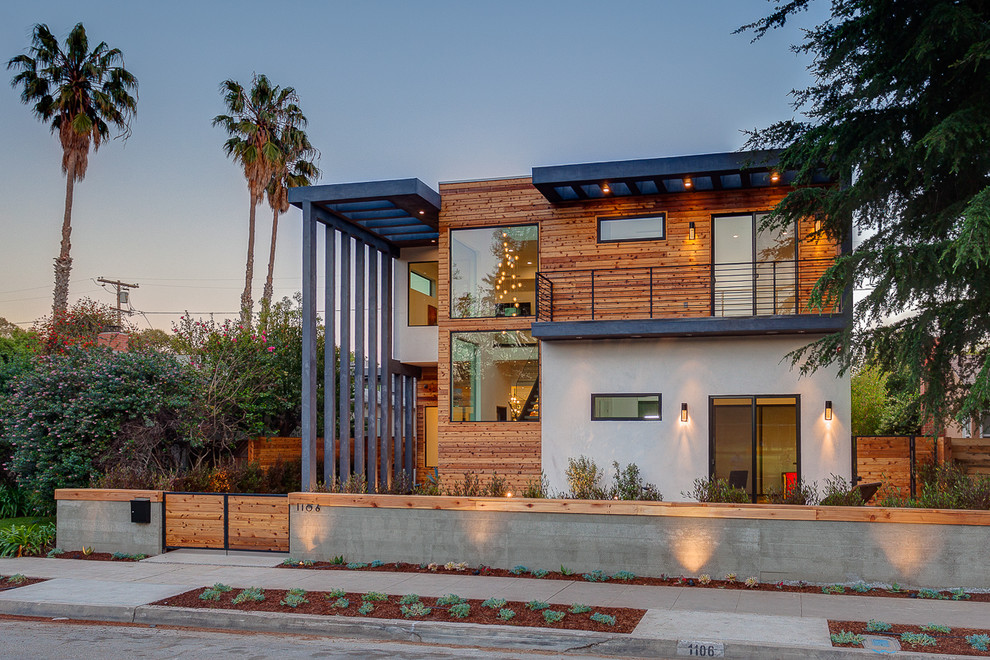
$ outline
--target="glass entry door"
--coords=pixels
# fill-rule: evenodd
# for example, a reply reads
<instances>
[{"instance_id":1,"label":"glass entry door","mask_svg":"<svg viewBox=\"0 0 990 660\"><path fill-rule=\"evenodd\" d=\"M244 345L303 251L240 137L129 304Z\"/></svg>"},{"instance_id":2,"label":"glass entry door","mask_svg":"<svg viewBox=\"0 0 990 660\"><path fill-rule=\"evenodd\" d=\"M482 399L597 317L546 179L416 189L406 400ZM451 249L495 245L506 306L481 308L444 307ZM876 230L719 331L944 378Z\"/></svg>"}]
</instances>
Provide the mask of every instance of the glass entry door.
<instances>
[{"instance_id":1,"label":"glass entry door","mask_svg":"<svg viewBox=\"0 0 990 660\"><path fill-rule=\"evenodd\" d=\"M799 401L797 396L742 396L738 397L712 397L710 408L710 475L728 481L730 485L746 490L754 502L765 501L770 488L782 493L793 485L799 474L799 446L798 429Z\"/></svg>"},{"instance_id":2,"label":"glass entry door","mask_svg":"<svg viewBox=\"0 0 990 660\"><path fill-rule=\"evenodd\" d=\"M762 212L713 217L713 316L752 316L796 313L796 247L794 226L763 231L759 228L767 214Z\"/></svg>"}]
</instances>

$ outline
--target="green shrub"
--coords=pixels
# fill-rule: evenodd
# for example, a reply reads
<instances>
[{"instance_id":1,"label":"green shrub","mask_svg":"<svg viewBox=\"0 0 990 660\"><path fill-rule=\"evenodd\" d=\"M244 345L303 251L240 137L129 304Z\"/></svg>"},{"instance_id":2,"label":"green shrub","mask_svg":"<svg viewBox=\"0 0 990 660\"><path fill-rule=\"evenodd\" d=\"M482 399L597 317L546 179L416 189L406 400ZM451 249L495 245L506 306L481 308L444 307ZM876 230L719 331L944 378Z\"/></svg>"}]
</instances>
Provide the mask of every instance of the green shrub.
<instances>
[{"instance_id":1,"label":"green shrub","mask_svg":"<svg viewBox=\"0 0 990 660\"><path fill-rule=\"evenodd\" d=\"M889 632L892 628L891 624L877 620L871 619L867 622L866 629L869 632Z\"/></svg>"},{"instance_id":2,"label":"green shrub","mask_svg":"<svg viewBox=\"0 0 990 660\"><path fill-rule=\"evenodd\" d=\"M826 478L823 488L823 494L820 504L823 506L862 506L865 504L859 489L852 489L850 484L846 482L845 477L833 474Z\"/></svg>"},{"instance_id":3,"label":"green shrub","mask_svg":"<svg viewBox=\"0 0 990 660\"><path fill-rule=\"evenodd\" d=\"M916 597L922 599L947 600L949 597L936 590L926 588L922 588L917 591Z\"/></svg>"},{"instance_id":4,"label":"green shrub","mask_svg":"<svg viewBox=\"0 0 990 660\"><path fill-rule=\"evenodd\" d=\"M506 621L510 620L515 616L515 612L511 609L504 608L499 610L497 617L500 620Z\"/></svg>"},{"instance_id":5,"label":"green shrub","mask_svg":"<svg viewBox=\"0 0 990 660\"><path fill-rule=\"evenodd\" d=\"M470 615L470 605L467 603L458 603L451 606L449 611L451 615L455 618L464 618Z\"/></svg>"},{"instance_id":6,"label":"green shrub","mask_svg":"<svg viewBox=\"0 0 990 660\"><path fill-rule=\"evenodd\" d=\"M514 575L522 575L528 573L529 569L525 566L521 565L518 565L509 570L509 572Z\"/></svg>"},{"instance_id":7,"label":"green shrub","mask_svg":"<svg viewBox=\"0 0 990 660\"><path fill-rule=\"evenodd\" d=\"M793 486L785 492L772 485L768 488L767 497L768 502L772 504L807 505L813 505L818 503L818 499L817 486L814 482L808 483L798 479Z\"/></svg>"},{"instance_id":8,"label":"green shrub","mask_svg":"<svg viewBox=\"0 0 990 660\"><path fill-rule=\"evenodd\" d=\"M346 597L346 591L342 589L338 588L333 588L326 593L325 598L329 600L334 600L340 598Z\"/></svg>"},{"instance_id":9,"label":"green shrub","mask_svg":"<svg viewBox=\"0 0 990 660\"><path fill-rule=\"evenodd\" d=\"M565 616L565 612L552 610L547 609L543 611L543 617L545 622L549 624L557 623L562 620Z\"/></svg>"},{"instance_id":10,"label":"green shrub","mask_svg":"<svg viewBox=\"0 0 990 660\"><path fill-rule=\"evenodd\" d=\"M350 603L348 599L342 597L338 598L331 603L331 607L337 609L345 609L349 607Z\"/></svg>"},{"instance_id":11,"label":"green shrub","mask_svg":"<svg viewBox=\"0 0 990 660\"><path fill-rule=\"evenodd\" d=\"M420 597L416 594L408 594L401 597L399 601L400 605L409 605L421 602L420 601Z\"/></svg>"},{"instance_id":12,"label":"green shrub","mask_svg":"<svg viewBox=\"0 0 990 660\"><path fill-rule=\"evenodd\" d=\"M409 618L417 618L429 615L432 612L431 608L427 607L421 602L418 601L408 605L401 605L400 610L404 617Z\"/></svg>"},{"instance_id":13,"label":"green shrub","mask_svg":"<svg viewBox=\"0 0 990 660\"><path fill-rule=\"evenodd\" d=\"M8 583L17 585L26 582L28 578L24 575L18 573L7 578Z\"/></svg>"},{"instance_id":14,"label":"green shrub","mask_svg":"<svg viewBox=\"0 0 990 660\"><path fill-rule=\"evenodd\" d=\"M599 569L589 572L582 575L583 579L590 582L604 582L609 580L609 575L603 571Z\"/></svg>"},{"instance_id":15,"label":"green shrub","mask_svg":"<svg viewBox=\"0 0 990 660\"><path fill-rule=\"evenodd\" d=\"M0 557L16 557L40 555L44 549L54 541L56 532L54 524L36 524L26 525L14 525L4 528L0 528Z\"/></svg>"},{"instance_id":16,"label":"green shrub","mask_svg":"<svg viewBox=\"0 0 990 660\"><path fill-rule=\"evenodd\" d=\"M614 485L611 492L612 498L623 500L662 501L663 497L656 485L644 482L641 476L639 467L634 463L629 464L624 468L620 468L619 462L613 462L614 474Z\"/></svg>"},{"instance_id":17,"label":"green shrub","mask_svg":"<svg viewBox=\"0 0 990 660\"><path fill-rule=\"evenodd\" d=\"M848 644L861 645L865 640L864 636L859 634L843 630L838 633L833 633L829 636L833 644L841 645Z\"/></svg>"},{"instance_id":18,"label":"green shrub","mask_svg":"<svg viewBox=\"0 0 990 660\"><path fill-rule=\"evenodd\" d=\"M384 602L388 600L388 598L386 594L379 592L368 592L362 596L362 600L366 602Z\"/></svg>"},{"instance_id":19,"label":"green shrub","mask_svg":"<svg viewBox=\"0 0 990 660\"><path fill-rule=\"evenodd\" d=\"M591 607L587 605L575 603L570 607L568 611L575 614L585 613L591 611Z\"/></svg>"},{"instance_id":20,"label":"green shrub","mask_svg":"<svg viewBox=\"0 0 990 660\"><path fill-rule=\"evenodd\" d=\"M976 650L985 652L990 650L990 635L984 634L974 634L965 636L965 641L973 648Z\"/></svg>"},{"instance_id":21,"label":"green shrub","mask_svg":"<svg viewBox=\"0 0 990 660\"><path fill-rule=\"evenodd\" d=\"M236 605L249 601L254 602L261 602L265 600L264 591L258 587L251 587L243 590L235 596L232 602Z\"/></svg>"},{"instance_id":22,"label":"green shrub","mask_svg":"<svg viewBox=\"0 0 990 660\"><path fill-rule=\"evenodd\" d=\"M616 623L616 617L614 616L595 612L590 617L591 620L604 625L610 626L614 626Z\"/></svg>"},{"instance_id":23,"label":"green shrub","mask_svg":"<svg viewBox=\"0 0 990 660\"><path fill-rule=\"evenodd\" d=\"M942 634L950 634L952 629L948 626L941 624L932 623L928 623L920 627L922 631L927 632L932 632Z\"/></svg>"},{"instance_id":24,"label":"green shrub","mask_svg":"<svg viewBox=\"0 0 990 660\"><path fill-rule=\"evenodd\" d=\"M303 595L298 593L293 593L291 589L290 591L280 602L281 605L293 608L297 608L298 606L309 602L307 598ZM346 599L342 599L346 601ZM334 606L336 606L335 602Z\"/></svg>"},{"instance_id":25,"label":"green shrub","mask_svg":"<svg viewBox=\"0 0 990 660\"><path fill-rule=\"evenodd\" d=\"M745 490L729 486L728 480L713 477L697 478L694 482L691 492L682 492L683 497L694 499L699 502L714 503L748 503L752 501L749 495Z\"/></svg>"},{"instance_id":26,"label":"green shrub","mask_svg":"<svg viewBox=\"0 0 990 660\"><path fill-rule=\"evenodd\" d=\"M550 606L547 602L535 600L532 600L526 603L526 608L530 610L537 611L543 610L548 608Z\"/></svg>"},{"instance_id":27,"label":"green shrub","mask_svg":"<svg viewBox=\"0 0 990 660\"><path fill-rule=\"evenodd\" d=\"M834 585L828 585L822 587L822 593L827 594L841 594L845 593L845 587L842 585L836 584Z\"/></svg>"},{"instance_id":28,"label":"green shrub","mask_svg":"<svg viewBox=\"0 0 990 660\"><path fill-rule=\"evenodd\" d=\"M543 569L533 569L530 573L532 577L537 578L542 578L548 575L550 571Z\"/></svg>"},{"instance_id":29,"label":"green shrub","mask_svg":"<svg viewBox=\"0 0 990 660\"><path fill-rule=\"evenodd\" d=\"M578 499L603 499L606 495L599 483L604 474L593 460L582 455L576 459L568 457L568 465L565 474L571 497Z\"/></svg>"},{"instance_id":30,"label":"green shrub","mask_svg":"<svg viewBox=\"0 0 990 660\"><path fill-rule=\"evenodd\" d=\"M447 606L459 604L464 603L465 599L457 595L453 594L448 594L438 598L436 601L436 606Z\"/></svg>"},{"instance_id":31,"label":"green shrub","mask_svg":"<svg viewBox=\"0 0 990 660\"><path fill-rule=\"evenodd\" d=\"M990 475L967 475L960 466L954 463L944 463L940 465L931 465L920 467L918 478L921 484L919 496L912 504L922 508L965 509L990 510Z\"/></svg>"},{"instance_id":32,"label":"green shrub","mask_svg":"<svg viewBox=\"0 0 990 660\"><path fill-rule=\"evenodd\" d=\"M900 635L901 642L912 646L937 646L937 640L930 635L923 633L917 633L905 632Z\"/></svg>"},{"instance_id":33,"label":"green shrub","mask_svg":"<svg viewBox=\"0 0 990 660\"><path fill-rule=\"evenodd\" d=\"M365 602L357 609L358 613L362 615L366 615L371 614L374 610L374 605L370 602Z\"/></svg>"},{"instance_id":34,"label":"green shrub","mask_svg":"<svg viewBox=\"0 0 990 660\"><path fill-rule=\"evenodd\" d=\"M496 609L500 609L504 607L507 602L505 599L497 598L489 598L482 602L481 606L485 608Z\"/></svg>"},{"instance_id":35,"label":"green shrub","mask_svg":"<svg viewBox=\"0 0 990 660\"><path fill-rule=\"evenodd\" d=\"M635 579L636 577L635 573L628 571L619 571L612 575L612 579L623 581L629 581Z\"/></svg>"},{"instance_id":36,"label":"green shrub","mask_svg":"<svg viewBox=\"0 0 990 660\"><path fill-rule=\"evenodd\" d=\"M549 486L549 480L542 471L540 478L533 478L528 481L520 494L520 497L527 498L547 498L552 496Z\"/></svg>"}]
</instances>

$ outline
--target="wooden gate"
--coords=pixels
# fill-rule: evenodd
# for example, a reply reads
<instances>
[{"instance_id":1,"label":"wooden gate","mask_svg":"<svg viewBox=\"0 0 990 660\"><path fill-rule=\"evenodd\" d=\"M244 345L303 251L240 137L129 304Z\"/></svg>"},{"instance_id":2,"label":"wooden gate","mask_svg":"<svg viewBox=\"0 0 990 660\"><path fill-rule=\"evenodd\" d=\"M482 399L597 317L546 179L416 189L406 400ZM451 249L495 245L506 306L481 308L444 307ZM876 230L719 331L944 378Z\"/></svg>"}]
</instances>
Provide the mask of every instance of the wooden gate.
<instances>
[{"instance_id":1,"label":"wooden gate","mask_svg":"<svg viewBox=\"0 0 990 660\"><path fill-rule=\"evenodd\" d=\"M887 486L899 489L902 494L909 494L914 498L917 490L917 466L932 463L936 460L936 446L934 438L922 436L855 436L853 440L853 458L856 478L862 482L882 482Z\"/></svg>"},{"instance_id":2,"label":"wooden gate","mask_svg":"<svg viewBox=\"0 0 990 660\"><path fill-rule=\"evenodd\" d=\"M168 492L163 494L164 507L163 526L164 545L166 549L188 548L287 552L289 545L289 519L287 495L267 495L245 494Z\"/></svg>"}]
</instances>

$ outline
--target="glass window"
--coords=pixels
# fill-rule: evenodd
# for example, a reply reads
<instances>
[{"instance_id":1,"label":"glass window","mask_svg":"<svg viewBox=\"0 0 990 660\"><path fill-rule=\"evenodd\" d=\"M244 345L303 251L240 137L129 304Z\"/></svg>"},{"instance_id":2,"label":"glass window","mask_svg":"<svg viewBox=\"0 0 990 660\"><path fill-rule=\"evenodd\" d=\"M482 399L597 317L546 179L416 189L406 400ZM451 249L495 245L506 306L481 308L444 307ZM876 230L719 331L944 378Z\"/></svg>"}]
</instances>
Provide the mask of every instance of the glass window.
<instances>
[{"instance_id":1,"label":"glass window","mask_svg":"<svg viewBox=\"0 0 990 660\"><path fill-rule=\"evenodd\" d=\"M592 421L619 420L661 420L660 406L661 394L592 394Z\"/></svg>"},{"instance_id":2,"label":"glass window","mask_svg":"<svg viewBox=\"0 0 990 660\"><path fill-rule=\"evenodd\" d=\"M510 316L531 316L536 308L535 292L535 277L538 267L538 229L536 225L522 226L451 230L451 318Z\"/></svg>"},{"instance_id":3,"label":"glass window","mask_svg":"<svg viewBox=\"0 0 990 660\"><path fill-rule=\"evenodd\" d=\"M408 296L408 326L437 326L438 296L437 298L438 261L409 263L408 268L409 279Z\"/></svg>"},{"instance_id":4,"label":"glass window","mask_svg":"<svg viewBox=\"0 0 990 660\"><path fill-rule=\"evenodd\" d=\"M538 345L529 331L516 330L501 332L451 332L451 421L538 421L539 362Z\"/></svg>"},{"instance_id":5,"label":"glass window","mask_svg":"<svg viewBox=\"0 0 990 660\"><path fill-rule=\"evenodd\" d=\"M990 438L990 412L985 412L982 417L980 428L981 438Z\"/></svg>"},{"instance_id":6,"label":"glass window","mask_svg":"<svg viewBox=\"0 0 990 660\"><path fill-rule=\"evenodd\" d=\"M647 216L632 216L617 218L611 218L599 217L598 222L598 242L639 241L665 239L665 214Z\"/></svg>"}]
</instances>

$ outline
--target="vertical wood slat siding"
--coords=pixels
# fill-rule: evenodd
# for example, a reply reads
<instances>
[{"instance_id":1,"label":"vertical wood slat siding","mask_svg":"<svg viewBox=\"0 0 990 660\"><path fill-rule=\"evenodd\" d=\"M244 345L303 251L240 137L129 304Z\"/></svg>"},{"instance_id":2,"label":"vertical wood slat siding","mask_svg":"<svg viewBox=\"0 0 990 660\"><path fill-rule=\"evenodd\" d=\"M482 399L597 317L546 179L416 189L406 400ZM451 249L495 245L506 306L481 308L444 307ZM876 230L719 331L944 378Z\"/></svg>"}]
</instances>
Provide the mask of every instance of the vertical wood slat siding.
<instances>
[{"instance_id":1,"label":"vertical wood slat siding","mask_svg":"<svg viewBox=\"0 0 990 660\"><path fill-rule=\"evenodd\" d=\"M417 393L416 398L417 408L415 417L417 428L416 461L416 469L417 483L425 483L433 473L433 468L427 468L425 464L426 450L425 408L437 406L437 367L422 367L421 377L417 381Z\"/></svg>"},{"instance_id":2,"label":"vertical wood slat siding","mask_svg":"<svg viewBox=\"0 0 990 660\"><path fill-rule=\"evenodd\" d=\"M768 211L792 189L784 186L738 191L705 191L634 198L615 198L554 207L533 187L529 176L512 179L441 184L442 206L439 231L439 347L438 362L439 472L448 486L466 473L489 474L496 471L517 488L541 473L541 442L539 422L450 422L450 333L460 331L487 331L529 329L535 317L468 319L450 319L449 260L450 230L505 225L539 224L539 270L543 272L582 269L619 269L631 267L694 266L704 275L689 280L694 284L680 288L677 304L654 307L654 316L680 316L703 315L692 308L711 299L707 270L711 260L712 215ZM666 240L598 244L597 217L657 213L666 213ZM833 258L837 253L836 243L808 238L815 226L810 218L799 223L799 259ZM648 301L628 305L614 304L606 312L612 318L641 318L648 315ZM803 270L797 291L803 308L820 273L810 267ZM590 318L587 307L576 305L568 310L564 301L565 320ZM688 239L689 222L696 223L696 239ZM582 292L581 285L575 285L574 293ZM691 303L685 311L683 301Z\"/></svg>"}]
</instances>

